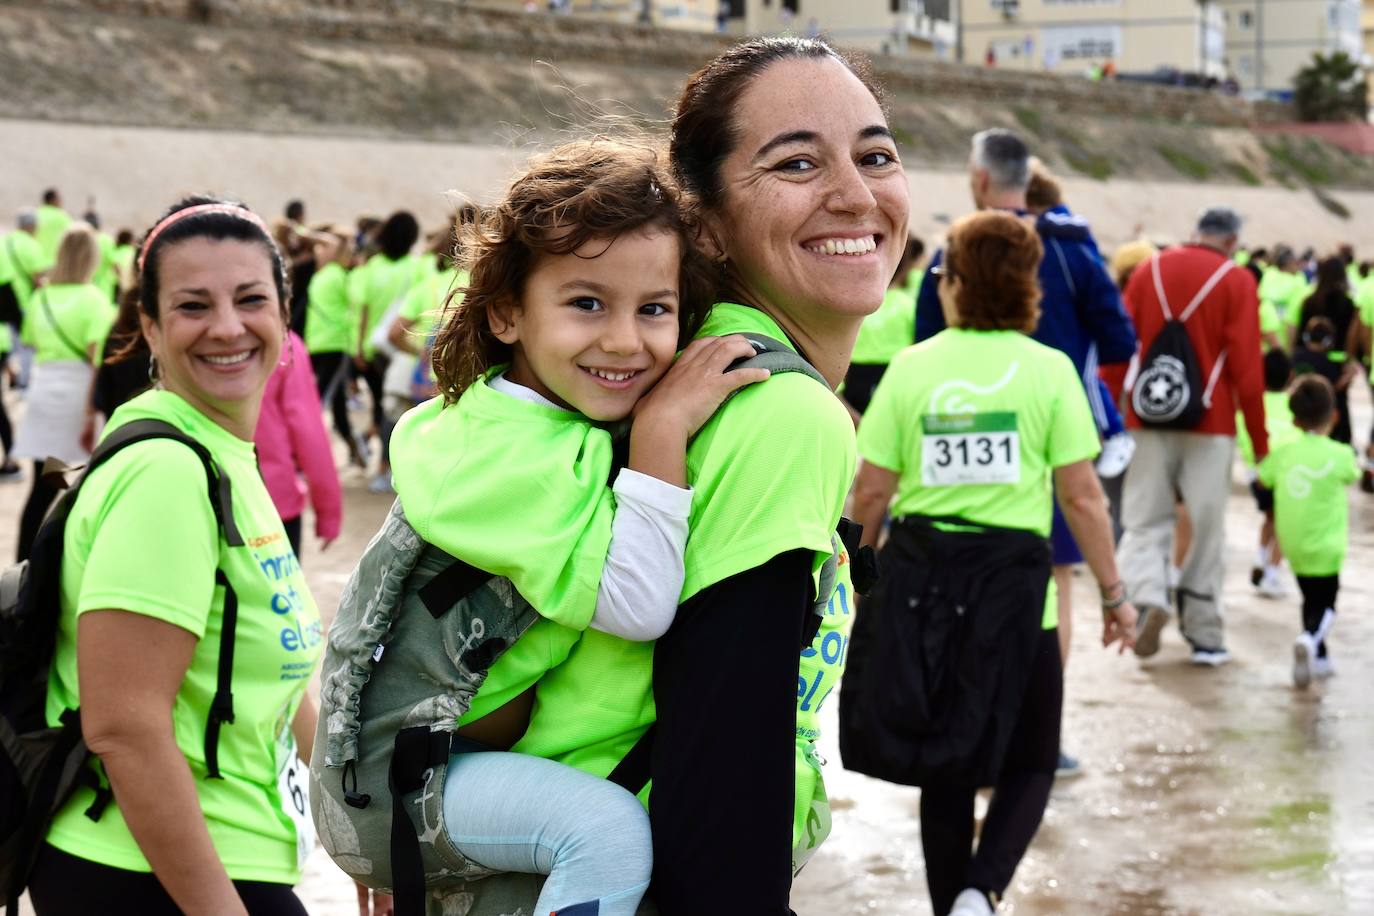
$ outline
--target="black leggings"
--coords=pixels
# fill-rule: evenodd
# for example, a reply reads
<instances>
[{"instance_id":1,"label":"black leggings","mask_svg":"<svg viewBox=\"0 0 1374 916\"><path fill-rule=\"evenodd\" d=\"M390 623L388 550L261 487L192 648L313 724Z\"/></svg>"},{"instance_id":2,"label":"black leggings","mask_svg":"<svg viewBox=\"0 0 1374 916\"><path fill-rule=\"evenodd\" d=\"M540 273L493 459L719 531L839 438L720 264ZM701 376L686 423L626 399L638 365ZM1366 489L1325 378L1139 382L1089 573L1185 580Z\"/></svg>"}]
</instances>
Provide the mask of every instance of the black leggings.
<instances>
[{"instance_id":1,"label":"black leggings","mask_svg":"<svg viewBox=\"0 0 1374 916\"><path fill-rule=\"evenodd\" d=\"M27 559L31 552L34 540L48 510L59 495L59 491L43 482L42 475L43 461L34 461L33 466L33 479L29 496L22 511L17 548L17 559L21 561Z\"/></svg>"},{"instance_id":2,"label":"black leggings","mask_svg":"<svg viewBox=\"0 0 1374 916\"><path fill-rule=\"evenodd\" d=\"M140 916L180 916L181 912L154 875L111 867L74 856L45 844L40 854L29 884L30 898L37 916L83 916L96 911L136 913ZM233 881L234 886L250 916L306 916L307 912L290 885L255 881Z\"/></svg>"},{"instance_id":3,"label":"black leggings","mask_svg":"<svg viewBox=\"0 0 1374 916\"><path fill-rule=\"evenodd\" d=\"M9 461L9 454L13 446L13 428L3 398L3 384L0 384L0 444L3 448L5 461ZM10 354L6 352L0 352L0 371L6 365ZM3 372L0 372L0 379L3 379Z\"/></svg>"},{"instance_id":4,"label":"black leggings","mask_svg":"<svg viewBox=\"0 0 1374 916\"><path fill-rule=\"evenodd\" d=\"M323 401L327 396L336 432L342 437L350 449L354 448L353 433L347 407L347 397L349 356L341 352L312 353L310 359L317 383L318 393Z\"/></svg>"},{"instance_id":5,"label":"black leggings","mask_svg":"<svg viewBox=\"0 0 1374 916\"><path fill-rule=\"evenodd\" d=\"M1318 635L1328 611L1334 615L1339 586L1339 575L1317 577L1296 576L1303 600L1302 611L1303 628L1308 634ZM1317 657L1327 657L1327 648L1324 638L1317 643Z\"/></svg>"},{"instance_id":6,"label":"black leggings","mask_svg":"<svg viewBox=\"0 0 1374 916\"><path fill-rule=\"evenodd\" d=\"M1042 631L1028 686L983 825L976 853L973 849L975 787L964 785L927 785L922 788L920 800L921 831L929 891L936 916L946 916L956 896L967 887L1000 896L1006 889L1039 827L1053 785L1059 747L1063 684L1057 630Z\"/></svg>"}]
</instances>

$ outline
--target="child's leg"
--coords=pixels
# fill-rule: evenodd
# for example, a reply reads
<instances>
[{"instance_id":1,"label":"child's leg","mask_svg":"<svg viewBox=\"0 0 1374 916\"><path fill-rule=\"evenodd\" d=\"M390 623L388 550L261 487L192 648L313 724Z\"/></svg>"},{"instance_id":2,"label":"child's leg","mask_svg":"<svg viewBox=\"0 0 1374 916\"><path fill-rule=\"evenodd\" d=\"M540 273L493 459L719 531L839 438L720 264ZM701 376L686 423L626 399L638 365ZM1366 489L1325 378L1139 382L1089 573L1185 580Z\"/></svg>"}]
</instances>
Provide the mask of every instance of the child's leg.
<instances>
[{"instance_id":1,"label":"child's leg","mask_svg":"<svg viewBox=\"0 0 1374 916\"><path fill-rule=\"evenodd\" d=\"M1339 576L1312 577L1300 576L1298 580L1303 597L1302 617L1304 631L1311 635L1317 649L1317 657L1325 657L1327 652L1324 640L1334 620L1336 598L1339 586Z\"/></svg>"},{"instance_id":2,"label":"child's leg","mask_svg":"<svg viewBox=\"0 0 1374 916\"><path fill-rule=\"evenodd\" d=\"M633 916L649 884L652 861L652 843L647 813L636 798L615 784L552 761L516 753L484 752L452 755L444 787L444 818L457 848L475 862L491 869L549 875L534 912L545 915L579 903L598 902L600 916Z\"/></svg>"}]
</instances>

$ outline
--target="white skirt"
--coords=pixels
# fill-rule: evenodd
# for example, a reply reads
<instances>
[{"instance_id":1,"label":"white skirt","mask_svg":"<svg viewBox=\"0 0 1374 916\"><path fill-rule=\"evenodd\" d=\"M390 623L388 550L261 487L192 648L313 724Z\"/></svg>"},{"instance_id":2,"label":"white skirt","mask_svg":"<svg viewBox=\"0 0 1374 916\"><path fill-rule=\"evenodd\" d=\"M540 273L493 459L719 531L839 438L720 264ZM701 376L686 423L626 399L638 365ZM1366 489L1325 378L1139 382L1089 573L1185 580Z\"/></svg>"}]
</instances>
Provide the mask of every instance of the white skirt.
<instances>
[{"instance_id":1,"label":"white skirt","mask_svg":"<svg viewBox=\"0 0 1374 916\"><path fill-rule=\"evenodd\" d=\"M90 456L79 444L93 370L86 362L73 360L63 360L35 364L28 389L25 412L16 435L11 457L38 460L54 457L70 464L83 462Z\"/></svg>"}]
</instances>

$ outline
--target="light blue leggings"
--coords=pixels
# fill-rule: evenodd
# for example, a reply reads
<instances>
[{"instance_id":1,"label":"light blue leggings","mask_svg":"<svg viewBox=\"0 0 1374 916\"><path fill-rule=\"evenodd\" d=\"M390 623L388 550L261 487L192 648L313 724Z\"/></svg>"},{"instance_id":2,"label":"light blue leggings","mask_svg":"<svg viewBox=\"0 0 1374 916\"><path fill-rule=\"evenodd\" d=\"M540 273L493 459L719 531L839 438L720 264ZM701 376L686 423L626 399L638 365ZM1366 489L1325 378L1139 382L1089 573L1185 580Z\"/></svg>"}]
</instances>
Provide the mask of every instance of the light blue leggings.
<instances>
[{"instance_id":1,"label":"light blue leggings","mask_svg":"<svg viewBox=\"0 0 1374 916\"><path fill-rule=\"evenodd\" d=\"M552 761L517 753L476 752L451 755L444 787L444 813L450 835L461 853L480 865L496 870L548 875L534 912L545 915L581 903L598 902L600 916L633 916L648 886L653 862L648 814L634 796L615 784Z\"/></svg>"}]
</instances>

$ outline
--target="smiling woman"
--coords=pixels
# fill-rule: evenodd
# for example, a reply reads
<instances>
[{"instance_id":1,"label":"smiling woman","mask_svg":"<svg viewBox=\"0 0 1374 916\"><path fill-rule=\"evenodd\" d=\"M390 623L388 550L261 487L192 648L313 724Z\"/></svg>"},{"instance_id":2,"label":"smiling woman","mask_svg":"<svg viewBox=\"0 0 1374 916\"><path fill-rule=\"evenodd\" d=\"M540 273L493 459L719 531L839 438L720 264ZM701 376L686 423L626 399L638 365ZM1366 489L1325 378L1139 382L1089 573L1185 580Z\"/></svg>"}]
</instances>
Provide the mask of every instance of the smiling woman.
<instances>
[{"instance_id":1,"label":"smiling woman","mask_svg":"<svg viewBox=\"0 0 1374 916\"><path fill-rule=\"evenodd\" d=\"M48 720L55 725L77 707L94 779L74 792L50 825L29 886L39 916L86 912L92 899L116 899L130 911L304 914L292 891L309 845L309 814L279 779L298 770L313 737L316 712L304 692L319 653L319 616L258 470L252 439L265 385L279 358L285 331L286 284L282 260L259 218L239 203L215 198L188 198L177 205L146 235L139 260L141 327L154 356L150 372L158 385L113 411L99 456L115 441L131 441L86 473L66 523L61 564L61 615L47 705ZM206 498L209 473L220 480L218 504Z\"/></svg>"},{"instance_id":2,"label":"smiling woman","mask_svg":"<svg viewBox=\"0 0 1374 916\"><path fill-rule=\"evenodd\" d=\"M839 677L852 597L847 555L835 532L856 462L852 421L831 389L802 373L780 373L733 396L702 428L687 452L688 481L693 487L682 602L674 624L654 648L588 632L563 664L546 675L520 750L548 756L639 790L652 775L653 899L665 916L786 916L792 875L814 852L829 830L829 814L815 749L819 710ZM669 154L679 182L697 198L704 230L698 237L724 291L698 335L749 333L770 337L805 357L834 386L843 377L859 324L880 305L905 243L908 208L907 184L868 69L815 40L759 39L729 50L690 78L678 107ZM838 557L838 575L826 575L831 557Z\"/></svg>"}]
</instances>

